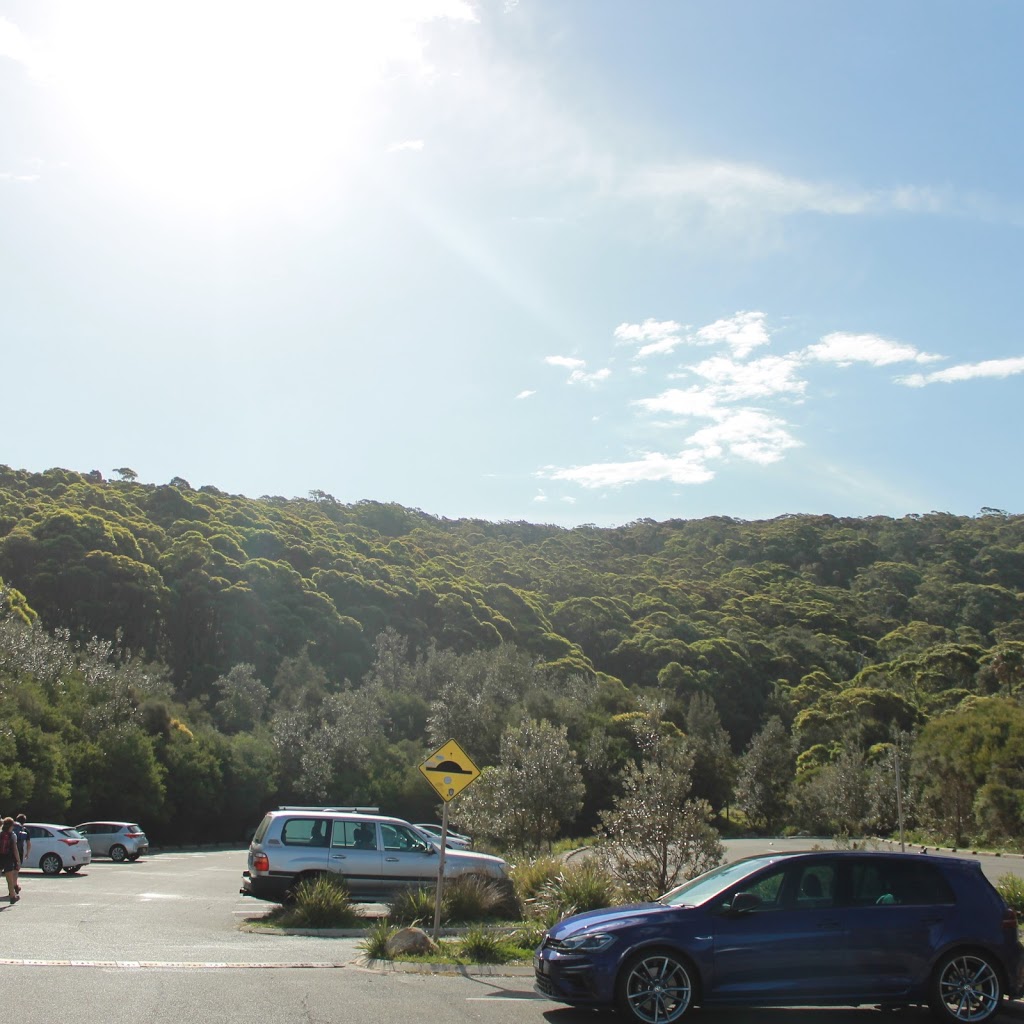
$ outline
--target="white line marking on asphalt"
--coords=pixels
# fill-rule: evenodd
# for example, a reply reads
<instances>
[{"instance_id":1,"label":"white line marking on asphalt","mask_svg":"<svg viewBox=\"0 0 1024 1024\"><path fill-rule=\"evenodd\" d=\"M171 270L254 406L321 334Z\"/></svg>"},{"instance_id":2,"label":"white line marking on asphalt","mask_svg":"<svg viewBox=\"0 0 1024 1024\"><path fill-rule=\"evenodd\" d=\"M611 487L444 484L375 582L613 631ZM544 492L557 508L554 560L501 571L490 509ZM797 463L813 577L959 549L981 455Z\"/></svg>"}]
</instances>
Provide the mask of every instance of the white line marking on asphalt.
<instances>
[{"instance_id":1,"label":"white line marking on asphalt","mask_svg":"<svg viewBox=\"0 0 1024 1024\"><path fill-rule=\"evenodd\" d=\"M206 970L229 969L330 969L345 968L347 964L340 962L301 962L297 963L245 962L199 962L111 961L0 959L0 966L49 967L83 967L136 970L143 969L199 969Z\"/></svg>"}]
</instances>

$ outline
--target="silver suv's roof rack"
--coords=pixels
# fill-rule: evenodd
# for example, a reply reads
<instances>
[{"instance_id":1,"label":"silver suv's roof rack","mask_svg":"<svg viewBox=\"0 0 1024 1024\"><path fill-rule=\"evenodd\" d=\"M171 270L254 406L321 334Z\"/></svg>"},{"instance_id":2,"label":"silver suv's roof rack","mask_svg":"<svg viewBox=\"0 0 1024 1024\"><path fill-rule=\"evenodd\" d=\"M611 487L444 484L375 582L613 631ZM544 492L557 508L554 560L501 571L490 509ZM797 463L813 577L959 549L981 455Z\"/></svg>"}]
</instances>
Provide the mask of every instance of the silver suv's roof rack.
<instances>
[{"instance_id":1,"label":"silver suv's roof rack","mask_svg":"<svg viewBox=\"0 0 1024 1024\"><path fill-rule=\"evenodd\" d=\"M280 805L277 810L286 811L309 811L332 812L344 812L370 814L379 814L379 807L357 806L332 806L286 805Z\"/></svg>"}]
</instances>

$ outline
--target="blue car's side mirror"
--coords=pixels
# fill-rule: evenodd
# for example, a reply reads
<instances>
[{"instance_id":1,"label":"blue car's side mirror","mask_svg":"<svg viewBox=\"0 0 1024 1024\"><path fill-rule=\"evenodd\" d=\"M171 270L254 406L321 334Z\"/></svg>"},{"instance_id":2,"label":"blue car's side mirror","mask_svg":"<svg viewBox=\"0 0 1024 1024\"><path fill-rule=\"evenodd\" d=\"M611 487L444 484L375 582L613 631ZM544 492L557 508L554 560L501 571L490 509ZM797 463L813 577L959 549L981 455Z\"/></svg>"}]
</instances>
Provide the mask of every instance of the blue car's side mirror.
<instances>
[{"instance_id":1,"label":"blue car's side mirror","mask_svg":"<svg viewBox=\"0 0 1024 1024\"><path fill-rule=\"evenodd\" d=\"M735 895L730 906L730 911L734 914L748 913L761 906L762 901L760 897L751 892L740 892Z\"/></svg>"}]
</instances>

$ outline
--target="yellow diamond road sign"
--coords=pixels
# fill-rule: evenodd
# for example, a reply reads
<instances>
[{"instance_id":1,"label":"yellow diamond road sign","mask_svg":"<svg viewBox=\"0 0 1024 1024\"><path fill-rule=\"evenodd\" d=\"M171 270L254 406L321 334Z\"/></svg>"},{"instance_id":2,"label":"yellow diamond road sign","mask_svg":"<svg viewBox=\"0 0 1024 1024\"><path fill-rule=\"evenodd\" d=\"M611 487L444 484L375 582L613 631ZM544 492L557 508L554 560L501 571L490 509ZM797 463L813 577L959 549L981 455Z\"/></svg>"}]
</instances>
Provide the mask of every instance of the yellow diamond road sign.
<instances>
[{"instance_id":1,"label":"yellow diamond road sign","mask_svg":"<svg viewBox=\"0 0 1024 1024\"><path fill-rule=\"evenodd\" d=\"M450 740L426 759L418 768L444 801L449 801L479 776L480 771L455 740Z\"/></svg>"}]
</instances>

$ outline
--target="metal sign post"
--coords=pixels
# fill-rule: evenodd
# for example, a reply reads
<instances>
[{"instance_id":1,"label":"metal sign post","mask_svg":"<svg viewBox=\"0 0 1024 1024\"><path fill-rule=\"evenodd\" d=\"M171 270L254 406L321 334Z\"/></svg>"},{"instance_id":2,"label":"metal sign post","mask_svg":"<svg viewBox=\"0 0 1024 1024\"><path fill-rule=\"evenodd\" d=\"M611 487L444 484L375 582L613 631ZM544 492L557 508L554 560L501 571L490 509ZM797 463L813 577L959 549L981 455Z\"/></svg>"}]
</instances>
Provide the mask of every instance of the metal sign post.
<instances>
[{"instance_id":1,"label":"metal sign post","mask_svg":"<svg viewBox=\"0 0 1024 1024\"><path fill-rule=\"evenodd\" d=\"M448 826L448 803L478 777L481 772L455 740L450 740L426 759L419 767L421 773L442 799L443 805L441 842L439 852L438 871L432 939L436 942L439 932Z\"/></svg>"},{"instance_id":2,"label":"metal sign post","mask_svg":"<svg viewBox=\"0 0 1024 1024\"><path fill-rule=\"evenodd\" d=\"M436 942L438 938L443 895L444 870L446 850L446 842L449 804L446 800L443 804L442 819L442 836L439 854L438 875L435 896L435 907L432 934L432 939Z\"/></svg>"}]
</instances>

